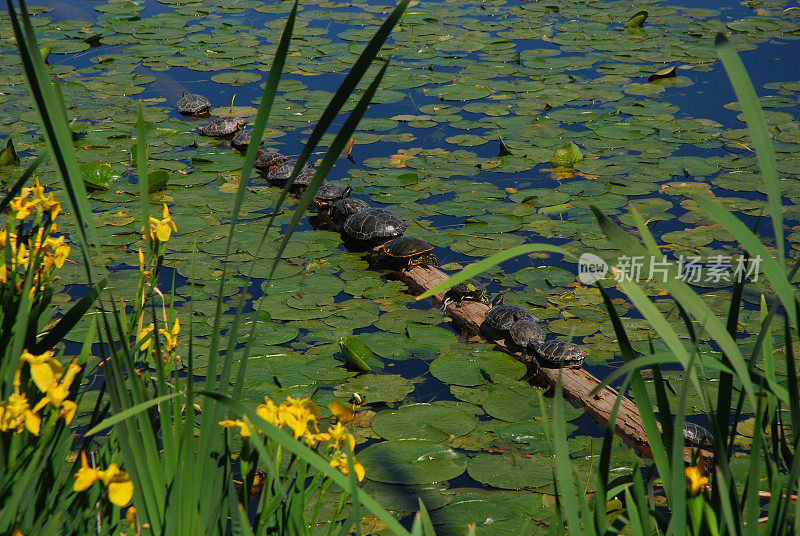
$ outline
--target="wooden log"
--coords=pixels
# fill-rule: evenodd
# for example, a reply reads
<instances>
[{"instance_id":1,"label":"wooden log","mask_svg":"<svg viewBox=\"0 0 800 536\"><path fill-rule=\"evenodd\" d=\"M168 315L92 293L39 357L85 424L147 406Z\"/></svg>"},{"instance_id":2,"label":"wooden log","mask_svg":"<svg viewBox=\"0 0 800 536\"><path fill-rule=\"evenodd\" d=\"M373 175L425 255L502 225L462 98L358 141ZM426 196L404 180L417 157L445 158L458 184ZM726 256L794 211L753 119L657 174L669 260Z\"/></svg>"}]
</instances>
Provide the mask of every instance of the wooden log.
<instances>
[{"instance_id":1,"label":"wooden log","mask_svg":"<svg viewBox=\"0 0 800 536\"><path fill-rule=\"evenodd\" d=\"M602 425L608 425L613 406L619 397L621 399L615 424L615 433L633 447L638 455L653 458L637 406L629 399L621 395L615 389L605 386L594 394L590 394L601 382L585 369L555 369L541 368L537 377L554 387L560 379L565 397L581 405L589 416ZM458 328L473 334L480 334L480 326L490 306L474 301L465 301L460 304L450 304L447 308L447 313ZM399 278L406 283L413 294L420 294L449 278L446 274L434 267L414 266L399 273ZM684 458L689 463L697 456L698 447L684 446ZM713 452L702 448L699 453L705 460L707 467L713 467ZM500 341L495 342L503 350L521 360L526 361L525 355L510 350ZM434 295L434 303L443 304L444 292Z\"/></svg>"}]
</instances>

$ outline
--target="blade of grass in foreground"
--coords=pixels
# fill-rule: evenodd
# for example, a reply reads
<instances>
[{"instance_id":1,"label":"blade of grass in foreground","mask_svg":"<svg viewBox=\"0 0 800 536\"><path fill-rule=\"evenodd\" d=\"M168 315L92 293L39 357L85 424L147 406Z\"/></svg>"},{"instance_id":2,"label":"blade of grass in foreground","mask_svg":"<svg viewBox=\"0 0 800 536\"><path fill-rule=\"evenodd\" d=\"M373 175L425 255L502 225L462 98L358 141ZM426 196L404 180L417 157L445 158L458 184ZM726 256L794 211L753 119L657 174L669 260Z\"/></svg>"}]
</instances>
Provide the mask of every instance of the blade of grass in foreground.
<instances>
[{"instance_id":1,"label":"blade of grass in foreground","mask_svg":"<svg viewBox=\"0 0 800 536\"><path fill-rule=\"evenodd\" d=\"M772 219L773 228L778 254L778 261L780 265L784 265L784 236L782 210L782 203L774 149L763 111L760 106L757 95L747 72L741 60L733 47L723 34L717 33L715 40L716 49L739 101L750 133L754 144L768 198Z\"/></svg>"},{"instance_id":2,"label":"blade of grass in foreground","mask_svg":"<svg viewBox=\"0 0 800 536\"><path fill-rule=\"evenodd\" d=\"M547 244L523 244L523 245L512 247L492 255L480 261L474 263L464 268L458 272L452 275L445 281L437 285L415 298L417 300L425 299L450 288L455 285L465 281L509 259L519 256L537 252L544 251L562 254L566 258L574 260L575 258L574 254L560 247Z\"/></svg>"},{"instance_id":3,"label":"blade of grass in foreground","mask_svg":"<svg viewBox=\"0 0 800 536\"><path fill-rule=\"evenodd\" d=\"M317 145L351 94L355 89L374 60L394 27L409 4L410 0L402 0L382 24L368 43L357 60L344 79L320 117L302 151L298 157L296 165L288 181L293 181L299 171L306 162ZM288 194L288 190L284 189L276 202L275 207L267 225L267 230L271 227L280 207Z\"/></svg>"}]
</instances>

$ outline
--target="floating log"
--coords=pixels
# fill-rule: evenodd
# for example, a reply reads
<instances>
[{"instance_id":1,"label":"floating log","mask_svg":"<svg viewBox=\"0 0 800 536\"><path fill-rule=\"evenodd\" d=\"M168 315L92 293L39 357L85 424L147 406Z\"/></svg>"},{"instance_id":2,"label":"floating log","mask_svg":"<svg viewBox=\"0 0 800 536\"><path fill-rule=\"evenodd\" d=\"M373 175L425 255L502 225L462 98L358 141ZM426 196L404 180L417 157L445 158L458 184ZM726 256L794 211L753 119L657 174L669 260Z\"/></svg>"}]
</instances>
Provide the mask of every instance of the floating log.
<instances>
[{"instance_id":1,"label":"floating log","mask_svg":"<svg viewBox=\"0 0 800 536\"><path fill-rule=\"evenodd\" d=\"M596 394L590 394L602 383L595 376L583 369L551 369L542 367L536 376L554 387L560 379L565 397L581 405L589 416L602 425L608 425L612 409L617 399L621 399L615 423L615 433L633 447L640 456L652 458L652 454L637 406L629 399L621 395L611 387L605 386L597 390ZM473 334L480 334L480 326L490 306L474 301L465 301L460 304L451 303L447 308L447 313L458 328ZM414 294L420 294L449 278L446 274L437 268L419 265L399 272L399 276ZM689 464L697 457L698 447L684 446L685 459ZM494 342L503 350L524 362L529 359L523 354L511 351L501 341ZM713 452L702 448L698 454L705 459L707 467L713 466ZM434 302L441 305L444 299L444 292L434 295Z\"/></svg>"}]
</instances>

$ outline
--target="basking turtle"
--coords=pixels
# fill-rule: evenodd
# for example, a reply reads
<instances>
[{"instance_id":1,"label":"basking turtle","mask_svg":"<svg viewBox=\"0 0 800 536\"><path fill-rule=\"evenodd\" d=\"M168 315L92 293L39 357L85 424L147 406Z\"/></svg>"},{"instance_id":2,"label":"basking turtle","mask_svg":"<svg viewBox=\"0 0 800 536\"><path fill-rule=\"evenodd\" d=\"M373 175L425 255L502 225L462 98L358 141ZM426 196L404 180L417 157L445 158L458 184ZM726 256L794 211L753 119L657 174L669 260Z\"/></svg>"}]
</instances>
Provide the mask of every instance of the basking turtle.
<instances>
[{"instance_id":1,"label":"basking turtle","mask_svg":"<svg viewBox=\"0 0 800 536\"><path fill-rule=\"evenodd\" d=\"M433 246L427 242L418 238L410 237L398 237L384 244L382 248L385 254L396 264L402 265L404 269L419 265L430 266L437 266L437 260L435 256L429 252L433 250Z\"/></svg>"},{"instance_id":2,"label":"basking turtle","mask_svg":"<svg viewBox=\"0 0 800 536\"><path fill-rule=\"evenodd\" d=\"M332 218L337 224L342 225L348 217L362 210L370 208L369 203L359 198L347 197L333 203L331 214Z\"/></svg>"},{"instance_id":3,"label":"basking turtle","mask_svg":"<svg viewBox=\"0 0 800 536\"><path fill-rule=\"evenodd\" d=\"M579 368L583 365L584 361L587 356L586 352L574 345L558 340L552 340L550 341L545 341L537 345L531 345L540 364L549 368Z\"/></svg>"},{"instance_id":4,"label":"basking turtle","mask_svg":"<svg viewBox=\"0 0 800 536\"><path fill-rule=\"evenodd\" d=\"M313 204L320 209L323 209L329 207L335 202L349 197L353 191L352 187L345 187L335 183L323 183L314 195Z\"/></svg>"},{"instance_id":5,"label":"basking turtle","mask_svg":"<svg viewBox=\"0 0 800 536\"><path fill-rule=\"evenodd\" d=\"M286 182L290 176L295 166L296 162L294 161L285 161L270 168L267 172L267 180L271 182L282 184Z\"/></svg>"},{"instance_id":6,"label":"basking turtle","mask_svg":"<svg viewBox=\"0 0 800 536\"><path fill-rule=\"evenodd\" d=\"M509 329L510 339L518 346L527 352L529 348L537 348L544 342L546 335L539 322L528 320L521 320L512 324Z\"/></svg>"},{"instance_id":7,"label":"basking turtle","mask_svg":"<svg viewBox=\"0 0 800 536\"><path fill-rule=\"evenodd\" d=\"M698 446L710 446L713 442L713 436L710 431L703 427L691 422L684 422L684 438L687 443Z\"/></svg>"},{"instance_id":8,"label":"basking turtle","mask_svg":"<svg viewBox=\"0 0 800 536\"><path fill-rule=\"evenodd\" d=\"M177 101L176 107L179 113L187 115L199 115L207 113L211 107L210 101L204 96L197 94L190 94L185 91L182 91L182 97Z\"/></svg>"},{"instance_id":9,"label":"basking turtle","mask_svg":"<svg viewBox=\"0 0 800 536\"><path fill-rule=\"evenodd\" d=\"M245 150L249 145L251 140L252 134L252 130L248 129L243 129L236 132L231 140L231 146L241 150ZM262 138L261 143L263 143L266 139Z\"/></svg>"},{"instance_id":10,"label":"basking turtle","mask_svg":"<svg viewBox=\"0 0 800 536\"><path fill-rule=\"evenodd\" d=\"M442 310L446 310L447 306L453 303L459 304L465 300L485 302L487 294L484 286L474 279L468 279L467 281L455 285L445 292Z\"/></svg>"},{"instance_id":11,"label":"basking turtle","mask_svg":"<svg viewBox=\"0 0 800 536\"><path fill-rule=\"evenodd\" d=\"M292 185L296 191L301 191L305 189L311 182L316 171L315 167L309 164L305 164L298 174L295 178Z\"/></svg>"},{"instance_id":12,"label":"basking turtle","mask_svg":"<svg viewBox=\"0 0 800 536\"><path fill-rule=\"evenodd\" d=\"M247 121L243 119L235 117L219 117L213 119L201 128L200 131L202 135L214 137L226 137L231 135L246 125Z\"/></svg>"},{"instance_id":13,"label":"basking turtle","mask_svg":"<svg viewBox=\"0 0 800 536\"><path fill-rule=\"evenodd\" d=\"M408 228L408 223L401 219L396 214L389 210L381 208L367 208L356 213L348 217L344 222L343 229L347 236L358 241L369 241L375 239L382 239L387 240L401 235Z\"/></svg>"},{"instance_id":14,"label":"basking turtle","mask_svg":"<svg viewBox=\"0 0 800 536\"><path fill-rule=\"evenodd\" d=\"M504 304L502 294L493 299L492 307L486 314L481 327L488 339L494 340L506 338L511 327L515 322L524 321L537 322L540 320L527 310L519 306Z\"/></svg>"},{"instance_id":15,"label":"basking turtle","mask_svg":"<svg viewBox=\"0 0 800 536\"><path fill-rule=\"evenodd\" d=\"M261 154L254 163L255 168L262 171L268 171L274 167L287 161L287 158L278 152L269 151Z\"/></svg>"}]
</instances>

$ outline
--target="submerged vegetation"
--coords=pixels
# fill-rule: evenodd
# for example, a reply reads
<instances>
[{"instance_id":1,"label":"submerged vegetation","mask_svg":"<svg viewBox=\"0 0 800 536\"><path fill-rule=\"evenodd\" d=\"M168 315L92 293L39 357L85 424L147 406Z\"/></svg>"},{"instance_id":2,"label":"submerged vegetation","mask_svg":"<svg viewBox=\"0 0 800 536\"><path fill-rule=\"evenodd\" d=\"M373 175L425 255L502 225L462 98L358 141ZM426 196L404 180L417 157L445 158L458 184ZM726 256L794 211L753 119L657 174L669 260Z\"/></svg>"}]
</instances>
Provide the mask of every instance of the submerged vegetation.
<instances>
[{"instance_id":1,"label":"submerged vegetation","mask_svg":"<svg viewBox=\"0 0 800 536\"><path fill-rule=\"evenodd\" d=\"M330 20L359 22L331 42L312 20L325 18L296 4L183 5L151 15L133 1L102 3L96 26L50 21L9 1L1 38L16 45L21 70L11 84L27 80L40 129L20 120L0 157L6 188L0 257L0 534L483 534L787 534L796 532L800 411L794 342L798 336L793 182L778 175L792 167L797 122L785 111L796 85L781 83L782 95L759 100L732 45L720 34L714 48L705 38L724 28L736 43L798 33L793 10L769 3L754 17L722 24L711 11L653 5L631 16L624 4L467 3L456 13L439 4L323 11ZM372 144L409 144L420 129L433 129L432 141L461 150L408 146L387 157L373 150L345 181L356 193L397 210L390 235L406 232L419 240L376 250L399 268L456 270L483 256L426 296L464 282L458 298L478 303L505 286L504 297L548 322L533 335L577 343L573 365L608 363L604 376L637 404L653 461L639 458L613 434L621 396L598 440L574 423L584 412L564 402L560 380L552 395L527 377L531 368L476 338L461 341L434 308L410 308L403 283L370 268L367 254L345 251L319 212L307 226L305 209L329 203L315 195L325 179ZM136 106L129 98L157 79L155 73L181 66L214 72L212 82L250 89L267 72L258 106L226 104L211 113L252 123L251 139L298 155L279 190L253 171L260 147L250 142L241 155L198 134L197 123L173 116L152 95ZM718 54L731 78L748 131L682 115L660 95L694 82L655 62L682 61L682 69L704 72ZM75 71L53 59L101 44L126 48L93 56L91 66ZM265 30L237 34L244 24L221 17L228 10L270 14ZM607 268L576 285L571 263L588 250ZM715 280L687 277L690 258L719 258ZM334 93L310 88L315 75L336 73L352 65ZM406 96L437 98L388 117L380 113ZM2 88L3 109L29 109L19 90ZM633 277L631 260L658 267L663 278ZM687 415L710 425L711 433L685 433ZM91 89L101 98L96 117L84 97ZM515 49L535 34L547 47ZM359 227L349 236L371 240L375 229ZM327 148L314 168L305 168L319 145ZM464 150L489 144L498 156ZM526 244L533 233L558 243ZM286 138L284 129L311 129ZM535 168L543 177L519 177Z\"/></svg>"}]
</instances>

